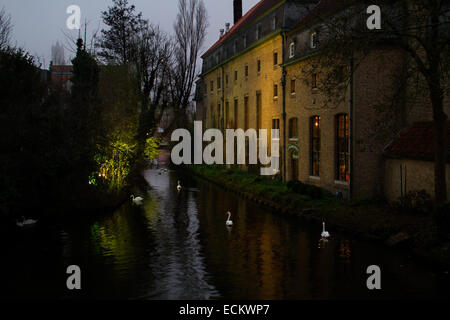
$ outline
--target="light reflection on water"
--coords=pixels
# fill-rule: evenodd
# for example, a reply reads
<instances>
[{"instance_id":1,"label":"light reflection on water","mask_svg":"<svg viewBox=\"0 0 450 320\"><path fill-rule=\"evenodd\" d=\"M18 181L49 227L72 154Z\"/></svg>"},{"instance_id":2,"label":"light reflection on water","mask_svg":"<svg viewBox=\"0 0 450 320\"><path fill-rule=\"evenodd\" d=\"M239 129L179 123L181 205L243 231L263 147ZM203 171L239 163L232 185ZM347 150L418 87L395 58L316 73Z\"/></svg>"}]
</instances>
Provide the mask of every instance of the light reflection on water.
<instances>
[{"instance_id":1,"label":"light reflection on water","mask_svg":"<svg viewBox=\"0 0 450 320\"><path fill-rule=\"evenodd\" d=\"M423 297L446 294L448 279L434 273L405 255L380 245L357 240L331 232L333 237L324 242L320 236L321 226L306 225L297 220L279 216L210 184L173 172L160 173L156 170L146 170L144 175L151 187L150 191L139 194L145 198L142 206L125 205L112 214L97 218L51 226L41 226L33 230L21 230L14 234L13 245L3 248L6 263L1 268L2 274L9 274L2 296L13 296L80 298L175 299L295 299ZM68 292L65 288L65 268L71 264L80 265L82 272L82 292ZM366 289L367 267L373 264L380 265L382 272L382 292L370 292ZM231 211L233 223L231 228L225 226L226 211ZM183 187L179 194L175 188L179 179Z\"/></svg>"}]
</instances>

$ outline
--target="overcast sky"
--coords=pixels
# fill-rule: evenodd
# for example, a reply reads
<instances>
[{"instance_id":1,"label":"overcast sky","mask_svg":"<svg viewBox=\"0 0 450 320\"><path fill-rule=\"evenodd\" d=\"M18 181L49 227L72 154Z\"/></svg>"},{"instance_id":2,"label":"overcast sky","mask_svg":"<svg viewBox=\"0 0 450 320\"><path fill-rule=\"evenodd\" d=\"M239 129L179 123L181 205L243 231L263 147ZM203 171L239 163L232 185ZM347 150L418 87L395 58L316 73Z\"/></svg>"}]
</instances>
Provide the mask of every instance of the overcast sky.
<instances>
[{"instance_id":1,"label":"overcast sky","mask_svg":"<svg viewBox=\"0 0 450 320\"><path fill-rule=\"evenodd\" d=\"M88 20L88 32L97 29L101 22L101 12L111 5L113 0L0 0L0 8L3 7L11 15L13 24L13 43L24 48L34 55L40 57L47 67L51 59L51 46L58 40L63 43L65 39L63 32L68 32L66 21L69 15L65 13L67 8L71 4L78 5L81 9L81 21ZM172 33L174 21L178 11L178 0L128 0L136 6L137 11L142 11L144 18L155 24L159 24L164 31ZM202 52L218 40L220 28L224 28L225 21L233 24L233 0L204 0L209 16L209 27L205 46ZM244 14L260 0L243 0L243 8ZM67 61L73 54L67 51L65 57Z\"/></svg>"}]
</instances>

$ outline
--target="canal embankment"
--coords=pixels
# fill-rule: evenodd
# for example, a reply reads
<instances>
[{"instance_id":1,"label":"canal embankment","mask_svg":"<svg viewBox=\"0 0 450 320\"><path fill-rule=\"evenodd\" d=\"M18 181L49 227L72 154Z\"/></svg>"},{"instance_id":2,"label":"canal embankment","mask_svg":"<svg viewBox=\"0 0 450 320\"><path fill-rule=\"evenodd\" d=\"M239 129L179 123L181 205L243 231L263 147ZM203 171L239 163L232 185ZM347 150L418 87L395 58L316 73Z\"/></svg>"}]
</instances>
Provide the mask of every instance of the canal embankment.
<instances>
[{"instance_id":1,"label":"canal embankment","mask_svg":"<svg viewBox=\"0 0 450 320\"><path fill-rule=\"evenodd\" d=\"M417 212L413 210L404 210L396 205L390 204L380 199L362 199L351 201L336 198L336 196L325 190L300 183L289 183L236 169L231 169L220 166L190 166L186 168L193 174L240 196L259 204L265 208L270 208L274 213L297 217L299 219L316 223L326 222L327 228L331 231L347 233L363 238L385 243L388 246L395 246L408 251L432 264L442 266L446 268L450 267L450 243L448 235L443 235L442 226L438 225L433 212Z\"/></svg>"}]
</instances>

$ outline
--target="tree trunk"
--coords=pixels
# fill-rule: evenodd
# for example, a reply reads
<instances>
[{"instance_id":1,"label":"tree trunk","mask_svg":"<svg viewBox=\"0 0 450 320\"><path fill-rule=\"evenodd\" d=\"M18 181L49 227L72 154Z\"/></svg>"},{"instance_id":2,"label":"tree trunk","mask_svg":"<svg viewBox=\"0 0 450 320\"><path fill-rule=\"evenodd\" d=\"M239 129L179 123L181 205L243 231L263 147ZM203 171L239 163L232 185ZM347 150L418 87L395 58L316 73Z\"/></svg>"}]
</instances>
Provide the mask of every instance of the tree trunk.
<instances>
[{"instance_id":1,"label":"tree trunk","mask_svg":"<svg viewBox=\"0 0 450 320\"><path fill-rule=\"evenodd\" d=\"M447 146L448 140L447 136L448 132L447 127L447 116L443 110L443 98L440 92L432 92L437 90L431 90L431 96L433 109L434 129L434 142L435 162L434 166L435 176L435 199L436 203L447 202L446 168L448 148Z\"/></svg>"}]
</instances>

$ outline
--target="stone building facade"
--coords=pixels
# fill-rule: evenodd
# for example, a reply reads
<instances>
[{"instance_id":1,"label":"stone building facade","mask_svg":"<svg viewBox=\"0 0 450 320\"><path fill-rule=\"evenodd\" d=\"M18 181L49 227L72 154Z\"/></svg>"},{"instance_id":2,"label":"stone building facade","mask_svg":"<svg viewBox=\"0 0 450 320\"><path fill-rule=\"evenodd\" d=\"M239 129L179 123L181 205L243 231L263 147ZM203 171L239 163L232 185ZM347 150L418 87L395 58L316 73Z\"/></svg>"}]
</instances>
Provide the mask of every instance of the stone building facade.
<instances>
[{"instance_id":1,"label":"stone building facade","mask_svg":"<svg viewBox=\"0 0 450 320\"><path fill-rule=\"evenodd\" d=\"M325 188L333 192L340 192L346 198L363 198L385 194L385 160L383 151L396 134L390 126L380 126L383 120L378 107L384 103L383 98L394 88L389 80L400 72L404 57L402 52L392 45L381 45L369 50L357 69L353 69L350 61L343 66L343 72L352 73L352 80L342 100L331 104L325 104L326 98L317 88L322 79L320 74L304 73L320 52L318 43L320 23L315 24L311 21L320 11L335 10L334 5L338 2L330 0L314 1L262 0L245 15L235 21L233 28L224 30L220 38L203 56L203 69L197 88L196 96L198 120L202 120L205 128L280 129L280 176L285 180L298 180ZM402 126L406 127L418 120L431 120L431 115L426 108L416 108L413 112L405 111L402 115Z\"/></svg>"}]
</instances>

